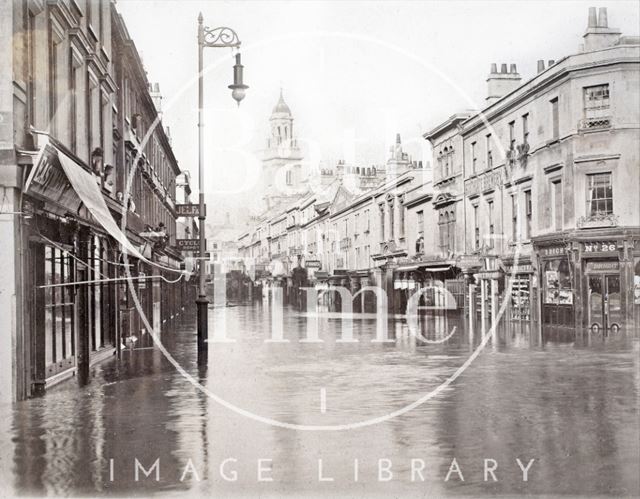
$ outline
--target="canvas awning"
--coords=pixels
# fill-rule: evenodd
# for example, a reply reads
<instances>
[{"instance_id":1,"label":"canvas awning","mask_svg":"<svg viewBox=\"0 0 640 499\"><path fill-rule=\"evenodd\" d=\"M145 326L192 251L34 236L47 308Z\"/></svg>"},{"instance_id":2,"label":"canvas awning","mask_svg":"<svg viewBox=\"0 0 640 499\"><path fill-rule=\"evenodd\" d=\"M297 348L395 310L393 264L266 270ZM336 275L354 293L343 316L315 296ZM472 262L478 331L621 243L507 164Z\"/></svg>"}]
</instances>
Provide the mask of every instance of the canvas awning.
<instances>
[{"instance_id":1,"label":"canvas awning","mask_svg":"<svg viewBox=\"0 0 640 499\"><path fill-rule=\"evenodd\" d=\"M445 272L447 271L452 267L449 265L445 266L433 267L426 267L423 269L427 272L431 272L434 273Z\"/></svg>"},{"instance_id":2,"label":"canvas awning","mask_svg":"<svg viewBox=\"0 0 640 499\"><path fill-rule=\"evenodd\" d=\"M80 206L84 205L88 213L106 232L118 242L126 253L145 262L150 263L127 238L113 218L94 175L83 167L80 163L49 141L40 151L24 190L30 190L59 204L69 207L72 212L77 213Z\"/></svg>"},{"instance_id":3,"label":"canvas awning","mask_svg":"<svg viewBox=\"0 0 640 499\"><path fill-rule=\"evenodd\" d=\"M420 265L402 265L404 266L399 266L396 270L396 271L403 272L413 271L418 269L419 267L420 269Z\"/></svg>"}]
</instances>

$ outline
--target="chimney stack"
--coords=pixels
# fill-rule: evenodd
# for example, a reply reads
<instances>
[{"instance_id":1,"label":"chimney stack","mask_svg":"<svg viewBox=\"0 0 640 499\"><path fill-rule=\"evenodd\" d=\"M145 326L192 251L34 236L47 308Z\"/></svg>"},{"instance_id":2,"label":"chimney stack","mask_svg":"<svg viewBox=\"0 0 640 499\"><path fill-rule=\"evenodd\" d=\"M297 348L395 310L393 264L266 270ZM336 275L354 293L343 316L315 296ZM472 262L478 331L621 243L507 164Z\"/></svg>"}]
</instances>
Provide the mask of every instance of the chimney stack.
<instances>
[{"instance_id":1,"label":"chimney stack","mask_svg":"<svg viewBox=\"0 0 640 499\"><path fill-rule=\"evenodd\" d=\"M554 65L555 64L555 60L549 60L548 63L548 67L550 67Z\"/></svg>"},{"instance_id":2,"label":"chimney stack","mask_svg":"<svg viewBox=\"0 0 640 499\"><path fill-rule=\"evenodd\" d=\"M588 28L595 28L597 25L596 9L595 7L591 7L589 8L588 21Z\"/></svg>"},{"instance_id":3,"label":"chimney stack","mask_svg":"<svg viewBox=\"0 0 640 499\"><path fill-rule=\"evenodd\" d=\"M598 17L597 26L603 28L608 28L607 9L606 7L601 7L598 12Z\"/></svg>"},{"instance_id":4,"label":"chimney stack","mask_svg":"<svg viewBox=\"0 0 640 499\"><path fill-rule=\"evenodd\" d=\"M619 29L608 27L608 20L607 9L604 7L600 8L596 18L596 7L589 7L588 25L584 37L583 51L587 52L600 50L609 47L613 46L619 41L621 33Z\"/></svg>"},{"instance_id":5,"label":"chimney stack","mask_svg":"<svg viewBox=\"0 0 640 499\"><path fill-rule=\"evenodd\" d=\"M492 104L520 86L521 77L517 71L516 64L501 63L500 73L497 70L497 63L492 63L490 67L490 73L487 79L488 88L488 92L486 100L488 104Z\"/></svg>"},{"instance_id":6,"label":"chimney stack","mask_svg":"<svg viewBox=\"0 0 640 499\"><path fill-rule=\"evenodd\" d=\"M540 73L544 71L545 69L545 65L544 60L538 60L537 63L537 73Z\"/></svg>"}]
</instances>

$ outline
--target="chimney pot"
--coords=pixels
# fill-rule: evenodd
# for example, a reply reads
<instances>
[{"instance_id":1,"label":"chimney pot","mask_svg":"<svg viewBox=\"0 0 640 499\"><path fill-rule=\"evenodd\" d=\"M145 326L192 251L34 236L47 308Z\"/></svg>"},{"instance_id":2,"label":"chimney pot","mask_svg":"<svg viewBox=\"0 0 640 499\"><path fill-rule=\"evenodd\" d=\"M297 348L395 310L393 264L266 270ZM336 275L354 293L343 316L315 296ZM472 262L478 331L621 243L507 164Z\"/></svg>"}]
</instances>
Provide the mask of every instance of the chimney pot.
<instances>
[{"instance_id":1,"label":"chimney pot","mask_svg":"<svg viewBox=\"0 0 640 499\"><path fill-rule=\"evenodd\" d=\"M555 64L555 60L549 60L548 63L548 67L550 67L554 65Z\"/></svg>"},{"instance_id":2,"label":"chimney pot","mask_svg":"<svg viewBox=\"0 0 640 499\"><path fill-rule=\"evenodd\" d=\"M515 74L517 74L517 71L516 64L511 64L510 67L510 73Z\"/></svg>"},{"instance_id":3,"label":"chimney pot","mask_svg":"<svg viewBox=\"0 0 640 499\"><path fill-rule=\"evenodd\" d=\"M501 66L501 73L507 73L507 65L506 63L502 63Z\"/></svg>"},{"instance_id":4,"label":"chimney pot","mask_svg":"<svg viewBox=\"0 0 640 499\"><path fill-rule=\"evenodd\" d=\"M597 26L596 9L595 7L590 7L589 10L588 22L588 26L589 28Z\"/></svg>"},{"instance_id":5,"label":"chimney pot","mask_svg":"<svg viewBox=\"0 0 640 499\"><path fill-rule=\"evenodd\" d=\"M601 7L600 9L599 7L597 26L600 27L604 27L604 28L608 27L607 8L605 7Z\"/></svg>"},{"instance_id":6,"label":"chimney pot","mask_svg":"<svg viewBox=\"0 0 640 499\"><path fill-rule=\"evenodd\" d=\"M496 63L492 63L491 65L491 69L490 70L491 74L493 74L497 73L497 65Z\"/></svg>"},{"instance_id":7,"label":"chimney pot","mask_svg":"<svg viewBox=\"0 0 640 499\"><path fill-rule=\"evenodd\" d=\"M545 69L545 67L544 60L538 60L537 63L537 72L540 73L544 71Z\"/></svg>"}]
</instances>

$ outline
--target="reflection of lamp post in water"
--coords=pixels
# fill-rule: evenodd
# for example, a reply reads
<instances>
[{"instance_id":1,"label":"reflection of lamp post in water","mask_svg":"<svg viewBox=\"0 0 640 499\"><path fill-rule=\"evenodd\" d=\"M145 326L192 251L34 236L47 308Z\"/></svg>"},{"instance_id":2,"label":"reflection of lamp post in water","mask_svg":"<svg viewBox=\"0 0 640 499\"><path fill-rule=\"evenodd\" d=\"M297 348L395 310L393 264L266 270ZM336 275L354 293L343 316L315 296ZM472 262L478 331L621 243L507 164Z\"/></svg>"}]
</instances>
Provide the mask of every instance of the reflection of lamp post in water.
<instances>
[{"instance_id":1,"label":"reflection of lamp post in water","mask_svg":"<svg viewBox=\"0 0 640 499\"><path fill-rule=\"evenodd\" d=\"M198 99L199 159L198 163L199 169L199 262L198 266L199 272L199 280L197 304L197 345L199 357L207 352L208 324L208 301L206 296L205 253L205 218L204 183L204 152L203 148L204 140L203 105L203 51L205 47L220 48L239 48L241 43L235 31L227 27L208 28L203 25L203 18L201 12L198 17ZM236 63L234 67L234 83L228 87L232 90L232 97L239 104L244 97L247 87L243 82L243 70L240 53L235 56Z\"/></svg>"}]
</instances>

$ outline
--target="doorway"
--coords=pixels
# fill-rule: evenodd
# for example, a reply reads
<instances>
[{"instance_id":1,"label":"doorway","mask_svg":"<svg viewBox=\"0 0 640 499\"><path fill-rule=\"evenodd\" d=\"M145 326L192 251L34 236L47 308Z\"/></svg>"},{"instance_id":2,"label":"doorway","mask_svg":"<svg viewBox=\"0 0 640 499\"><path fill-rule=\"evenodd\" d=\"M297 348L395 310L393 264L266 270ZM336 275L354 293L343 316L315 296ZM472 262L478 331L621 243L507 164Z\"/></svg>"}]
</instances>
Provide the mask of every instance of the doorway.
<instances>
[{"instance_id":1,"label":"doorway","mask_svg":"<svg viewBox=\"0 0 640 499\"><path fill-rule=\"evenodd\" d=\"M618 332L623 322L623 317L621 303L621 299L620 278L619 274L611 274L593 275L588 275L588 280L589 328L594 332Z\"/></svg>"}]
</instances>

